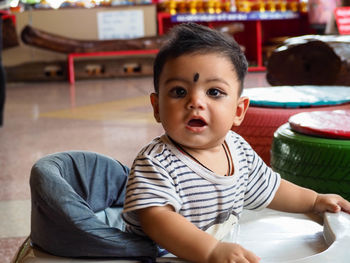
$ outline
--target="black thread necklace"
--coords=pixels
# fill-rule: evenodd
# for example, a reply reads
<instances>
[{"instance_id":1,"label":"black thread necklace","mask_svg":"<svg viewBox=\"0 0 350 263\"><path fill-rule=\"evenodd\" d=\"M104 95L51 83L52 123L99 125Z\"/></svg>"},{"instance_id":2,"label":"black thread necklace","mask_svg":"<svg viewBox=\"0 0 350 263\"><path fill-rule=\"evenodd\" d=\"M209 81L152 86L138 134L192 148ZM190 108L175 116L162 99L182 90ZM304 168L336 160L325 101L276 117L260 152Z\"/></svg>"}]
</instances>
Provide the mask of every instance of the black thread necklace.
<instances>
[{"instance_id":1,"label":"black thread necklace","mask_svg":"<svg viewBox=\"0 0 350 263\"><path fill-rule=\"evenodd\" d=\"M229 151L228 146L225 141L222 145L225 152L226 158L227 158L228 168L227 174L224 175L226 176L232 176L234 171L234 167L232 157L230 152Z\"/></svg>"},{"instance_id":2,"label":"black thread necklace","mask_svg":"<svg viewBox=\"0 0 350 263\"><path fill-rule=\"evenodd\" d=\"M213 172L212 170L207 167L196 158L185 150L182 146L175 141L169 136L168 137L170 140L180 152L187 155L196 162L206 169L212 172ZM226 156L228 165L228 170L226 175L225 173L225 176L229 176L233 174L233 169L231 169L231 165L233 167L232 163L232 159L231 155L226 148L227 146L225 141L222 145L223 148Z\"/></svg>"}]
</instances>

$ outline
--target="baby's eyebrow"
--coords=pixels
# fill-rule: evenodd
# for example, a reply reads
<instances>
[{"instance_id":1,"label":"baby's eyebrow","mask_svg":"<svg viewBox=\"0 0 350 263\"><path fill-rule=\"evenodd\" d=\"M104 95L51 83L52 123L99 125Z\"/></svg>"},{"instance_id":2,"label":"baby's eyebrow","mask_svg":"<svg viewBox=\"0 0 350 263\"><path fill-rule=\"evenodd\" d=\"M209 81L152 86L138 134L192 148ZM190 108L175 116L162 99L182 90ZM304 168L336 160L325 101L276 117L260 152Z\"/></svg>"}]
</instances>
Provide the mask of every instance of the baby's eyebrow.
<instances>
[{"instance_id":1,"label":"baby's eyebrow","mask_svg":"<svg viewBox=\"0 0 350 263\"><path fill-rule=\"evenodd\" d=\"M204 81L208 83L209 82L220 82L226 84L228 87L229 85L229 83L225 80L221 78L211 78L207 79Z\"/></svg>"},{"instance_id":2,"label":"baby's eyebrow","mask_svg":"<svg viewBox=\"0 0 350 263\"><path fill-rule=\"evenodd\" d=\"M165 81L165 84L169 84L167 83L178 81L187 83L191 83L192 82L184 78L180 78L176 77L174 78L170 78Z\"/></svg>"},{"instance_id":3,"label":"baby's eyebrow","mask_svg":"<svg viewBox=\"0 0 350 263\"><path fill-rule=\"evenodd\" d=\"M192 82L193 81L185 78L177 77L172 77L174 78L170 78L165 81L165 84L168 84L172 82L182 82L187 84L191 84ZM209 78L204 80L204 82L208 83L213 82L220 82L228 86L229 86L229 84L225 79L221 78L213 77L214 78Z\"/></svg>"}]
</instances>

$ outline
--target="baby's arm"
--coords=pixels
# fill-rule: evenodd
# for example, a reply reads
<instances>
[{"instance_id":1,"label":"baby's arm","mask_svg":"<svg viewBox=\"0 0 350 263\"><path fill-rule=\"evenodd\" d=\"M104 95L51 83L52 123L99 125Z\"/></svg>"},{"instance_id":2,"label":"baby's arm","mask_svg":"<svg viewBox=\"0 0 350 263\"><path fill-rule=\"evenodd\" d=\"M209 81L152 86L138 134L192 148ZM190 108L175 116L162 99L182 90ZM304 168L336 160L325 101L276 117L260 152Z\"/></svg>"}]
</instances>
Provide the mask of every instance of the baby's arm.
<instances>
[{"instance_id":1,"label":"baby's arm","mask_svg":"<svg viewBox=\"0 0 350 263\"><path fill-rule=\"evenodd\" d=\"M274 198L268 207L274 209L287 212L305 213L310 212L338 212L342 210L350 213L350 203L340 196L332 194L319 194L309 189L301 187L282 179L279 188L276 193Z\"/></svg>"},{"instance_id":2,"label":"baby's arm","mask_svg":"<svg viewBox=\"0 0 350 263\"><path fill-rule=\"evenodd\" d=\"M139 210L140 221L144 232L158 244L163 247L168 251L181 258L194 262L208 263L235 262L246 262L255 263L259 262L259 258L255 256L252 252L246 250L237 244L220 242L207 233L199 229L181 215L175 212L170 205L163 207L151 207Z\"/></svg>"}]
</instances>

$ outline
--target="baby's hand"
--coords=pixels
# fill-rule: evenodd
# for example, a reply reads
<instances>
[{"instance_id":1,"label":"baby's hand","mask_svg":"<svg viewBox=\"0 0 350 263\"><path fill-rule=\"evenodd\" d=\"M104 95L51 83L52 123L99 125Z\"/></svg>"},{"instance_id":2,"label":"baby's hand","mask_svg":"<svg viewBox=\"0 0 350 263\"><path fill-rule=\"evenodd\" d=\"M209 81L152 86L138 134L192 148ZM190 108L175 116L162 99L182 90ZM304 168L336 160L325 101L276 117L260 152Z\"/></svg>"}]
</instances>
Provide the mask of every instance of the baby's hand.
<instances>
[{"instance_id":1,"label":"baby's hand","mask_svg":"<svg viewBox=\"0 0 350 263\"><path fill-rule=\"evenodd\" d=\"M249 251L245 249L239 245L234 243L219 242L210 254L209 258L208 263L224 263L222 262L229 263L256 263L260 262L260 258L258 257L250 251Z\"/></svg>"},{"instance_id":2,"label":"baby's hand","mask_svg":"<svg viewBox=\"0 0 350 263\"><path fill-rule=\"evenodd\" d=\"M331 194L318 194L316 199L315 202L313 210L317 213L328 212L332 212L334 213L339 212L342 210L348 213L350 213L350 202L349 202L340 196L339 195Z\"/></svg>"}]
</instances>

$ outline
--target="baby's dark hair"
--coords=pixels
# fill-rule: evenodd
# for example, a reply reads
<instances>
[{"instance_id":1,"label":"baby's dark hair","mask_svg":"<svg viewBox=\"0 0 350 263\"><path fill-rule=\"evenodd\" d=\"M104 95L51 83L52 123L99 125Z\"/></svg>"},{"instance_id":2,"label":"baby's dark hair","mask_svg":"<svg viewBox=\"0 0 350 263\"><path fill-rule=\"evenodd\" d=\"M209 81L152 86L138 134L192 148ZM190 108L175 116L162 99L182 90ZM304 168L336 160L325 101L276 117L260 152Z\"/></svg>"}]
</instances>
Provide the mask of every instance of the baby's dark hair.
<instances>
[{"instance_id":1,"label":"baby's dark hair","mask_svg":"<svg viewBox=\"0 0 350 263\"><path fill-rule=\"evenodd\" d=\"M155 93L159 93L159 82L162 71L165 64L169 59L178 57L185 54L200 54L217 53L229 58L233 65L240 83L239 95L242 94L244 78L247 72L248 64L245 56L238 43L230 36L205 26L194 23L183 23L172 28L168 34L168 39L160 49L155 59L153 76Z\"/></svg>"}]
</instances>

